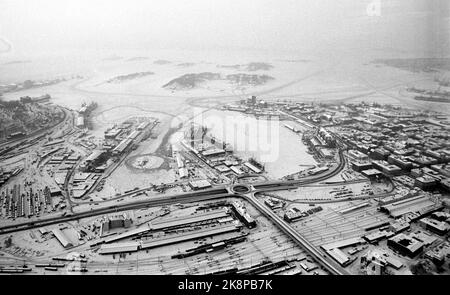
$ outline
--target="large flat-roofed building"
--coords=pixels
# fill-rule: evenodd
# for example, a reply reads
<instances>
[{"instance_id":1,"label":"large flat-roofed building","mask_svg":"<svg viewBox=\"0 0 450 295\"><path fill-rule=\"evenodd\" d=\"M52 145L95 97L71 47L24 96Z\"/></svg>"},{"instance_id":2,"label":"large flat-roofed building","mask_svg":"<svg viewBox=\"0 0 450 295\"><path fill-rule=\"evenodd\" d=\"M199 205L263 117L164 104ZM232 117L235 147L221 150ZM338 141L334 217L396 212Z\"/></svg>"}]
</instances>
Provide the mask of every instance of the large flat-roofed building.
<instances>
[{"instance_id":1,"label":"large flat-roofed building","mask_svg":"<svg viewBox=\"0 0 450 295\"><path fill-rule=\"evenodd\" d=\"M212 150L207 150L202 152L202 155L205 157L216 156L223 155L225 154L225 150L221 149L210 149Z\"/></svg>"},{"instance_id":2,"label":"large flat-roofed building","mask_svg":"<svg viewBox=\"0 0 450 295\"><path fill-rule=\"evenodd\" d=\"M73 247L73 245L66 236L60 229L54 229L52 231L55 237L63 247L67 249L68 248Z\"/></svg>"},{"instance_id":3,"label":"large flat-roofed building","mask_svg":"<svg viewBox=\"0 0 450 295\"><path fill-rule=\"evenodd\" d=\"M389 204L380 207L380 211L388 213L392 218L398 218L407 213L416 213L423 214L432 210L438 208L437 204L432 201L427 197L422 195L417 196L399 200Z\"/></svg>"},{"instance_id":4,"label":"large flat-roofed building","mask_svg":"<svg viewBox=\"0 0 450 295\"><path fill-rule=\"evenodd\" d=\"M132 131L127 137L127 139L132 139L134 140L140 133L140 131L136 130L134 131Z\"/></svg>"},{"instance_id":5,"label":"large flat-roofed building","mask_svg":"<svg viewBox=\"0 0 450 295\"><path fill-rule=\"evenodd\" d=\"M191 240L198 239L206 237L211 237L217 235L228 233L240 230L240 227L234 224L228 225L217 226L215 227L198 230L189 231L181 233L174 235L163 235L162 237L143 241L141 248L144 249L154 248L172 244L183 242Z\"/></svg>"},{"instance_id":6,"label":"large flat-roofed building","mask_svg":"<svg viewBox=\"0 0 450 295\"><path fill-rule=\"evenodd\" d=\"M358 162L365 162L369 160L369 157L365 154L357 150L351 150L347 153L350 158L357 161Z\"/></svg>"},{"instance_id":7,"label":"large flat-roofed building","mask_svg":"<svg viewBox=\"0 0 450 295\"><path fill-rule=\"evenodd\" d=\"M433 177L428 175L426 175L416 178L414 183L415 185L416 186L424 190L433 189L437 186L438 182L438 180L437 179Z\"/></svg>"},{"instance_id":8,"label":"large flat-roofed building","mask_svg":"<svg viewBox=\"0 0 450 295\"><path fill-rule=\"evenodd\" d=\"M239 167L235 166L231 166L230 168L235 174L240 175L244 174L244 173Z\"/></svg>"},{"instance_id":9,"label":"large flat-roofed building","mask_svg":"<svg viewBox=\"0 0 450 295\"><path fill-rule=\"evenodd\" d=\"M334 158L336 150L331 148L327 148L321 147L317 149L317 150L320 156L325 159L330 160Z\"/></svg>"},{"instance_id":10,"label":"large flat-roofed building","mask_svg":"<svg viewBox=\"0 0 450 295\"><path fill-rule=\"evenodd\" d=\"M446 177L450 177L450 165L448 164L439 164L437 165L432 165L431 168L432 169L438 172Z\"/></svg>"},{"instance_id":11,"label":"large flat-roofed building","mask_svg":"<svg viewBox=\"0 0 450 295\"><path fill-rule=\"evenodd\" d=\"M85 160L85 162L90 163L95 162L103 153L103 151L99 150L94 150Z\"/></svg>"},{"instance_id":12,"label":"large flat-roofed building","mask_svg":"<svg viewBox=\"0 0 450 295\"><path fill-rule=\"evenodd\" d=\"M214 168L220 172L223 173L230 171L230 168L227 166L222 164L214 167Z\"/></svg>"},{"instance_id":13,"label":"large flat-roofed building","mask_svg":"<svg viewBox=\"0 0 450 295\"><path fill-rule=\"evenodd\" d=\"M116 155L121 154L123 153L128 146L132 143L132 139L128 138L127 138L123 140L113 149L112 153Z\"/></svg>"},{"instance_id":14,"label":"large flat-roofed building","mask_svg":"<svg viewBox=\"0 0 450 295\"><path fill-rule=\"evenodd\" d=\"M139 124L137 128L137 130L141 131L145 129L150 123L151 122L143 122Z\"/></svg>"},{"instance_id":15,"label":"large flat-roofed building","mask_svg":"<svg viewBox=\"0 0 450 295\"><path fill-rule=\"evenodd\" d=\"M122 228L128 228L130 227L132 223L132 219L125 213L121 214L106 217L104 222L102 224L102 231L108 231L113 229Z\"/></svg>"},{"instance_id":16,"label":"large flat-roofed building","mask_svg":"<svg viewBox=\"0 0 450 295\"><path fill-rule=\"evenodd\" d=\"M423 228L439 235L444 235L449 231L450 227L445 221L439 221L434 219L428 218L424 218L420 220L419 219L419 223Z\"/></svg>"},{"instance_id":17,"label":"large flat-roofed building","mask_svg":"<svg viewBox=\"0 0 450 295\"><path fill-rule=\"evenodd\" d=\"M370 158L374 159L375 160L387 160L387 159L390 154L391 153L387 150L383 148L377 148L371 153L370 154Z\"/></svg>"},{"instance_id":18,"label":"large flat-roofed building","mask_svg":"<svg viewBox=\"0 0 450 295\"><path fill-rule=\"evenodd\" d=\"M258 168L252 164L248 162L246 162L243 164L253 172L258 174L262 172L261 169Z\"/></svg>"},{"instance_id":19,"label":"large flat-roofed building","mask_svg":"<svg viewBox=\"0 0 450 295\"><path fill-rule=\"evenodd\" d=\"M204 222L229 217L229 213L225 210L216 210L208 212L199 213L192 215L167 219L162 219L155 221L151 221L150 226L151 230L159 230L170 229L180 227L182 227L196 223Z\"/></svg>"},{"instance_id":20,"label":"large flat-roofed building","mask_svg":"<svg viewBox=\"0 0 450 295\"><path fill-rule=\"evenodd\" d=\"M422 252L424 247L423 243L417 240L410 236L408 236L402 233L401 233L389 239L388 239L387 243L388 247L401 253L402 254L412 258L416 256Z\"/></svg>"},{"instance_id":21,"label":"large flat-roofed building","mask_svg":"<svg viewBox=\"0 0 450 295\"><path fill-rule=\"evenodd\" d=\"M110 236L107 237L101 242L106 243L110 243L128 238L135 236L138 236L148 232L152 230L150 228L147 224L140 227L134 229L128 230L124 232Z\"/></svg>"},{"instance_id":22,"label":"large flat-roofed building","mask_svg":"<svg viewBox=\"0 0 450 295\"><path fill-rule=\"evenodd\" d=\"M85 122L84 117L80 115L80 116L77 117L76 122L76 127L80 128L84 128L85 126Z\"/></svg>"},{"instance_id":23,"label":"large flat-roofed building","mask_svg":"<svg viewBox=\"0 0 450 295\"><path fill-rule=\"evenodd\" d=\"M351 238L331 243L327 244L321 246L322 249L342 266L345 266L352 262L352 259L340 249L346 247L360 244L365 242L362 239L358 237L359 238Z\"/></svg>"},{"instance_id":24,"label":"large flat-roofed building","mask_svg":"<svg viewBox=\"0 0 450 295\"><path fill-rule=\"evenodd\" d=\"M99 254L104 255L108 254L125 253L129 253L138 251L140 244L139 242L123 242L119 243L107 244L102 245L99 251Z\"/></svg>"},{"instance_id":25,"label":"large flat-roofed building","mask_svg":"<svg viewBox=\"0 0 450 295\"><path fill-rule=\"evenodd\" d=\"M390 165L387 161L381 160L382 161L376 160L374 161L372 161L373 167L380 170L384 173L391 176L397 175L401 174L402 170L401 168L395 165L391 164Z\"/></svg>"},{"instance_id":26,"label":"large flat-roofed building","mask_svg":"<svg viewBox=\"0 0 450 295\"><path fill-rule=\"evenodd\" d=\"M236 214L238 219L245 224L248 228L252 228L256 226L256 221L250 216L245 208L241 203L237 201L234 201L231 203L231 207L235 214Z\"/></svg>"},{"instance_id":27,"label":"large flat-roofed building","mask_svg":"<svg viewBox=\"0 0 450 295\"><path fill-rule=\"evenodd\" d=\"M106 132L105 133L104 135L105 139L115 139L122 131L123 130L119 129L113 128L115 129L112 129Z\"/></svg>"},{"instance_id":28,"label":"large flat-roofed building","mask_svg":"<svg viewBox=\"0 0 450 295\"><path fill-rule=\"evenodd\" d=\"M397 155L390 155L388 158L388 163L398 166L402 169L405 170L409 170L413 168L413 163L412 163L405 158L405 157Z\"/></svg>"},{"instance_id":29,"label":"large flat-roofed building","mask_svg":"<svg viewBox=\"0 0 450 295\"><path fill-rule=\"evenodd\" d=\"M447 178L440 181L440 186L444 191L449 192L450 192L450 178Z\"/></svg>"},{"instance_id":30,"label":"large flat-roofed building","mask_svg":"<svg viewBox=\"0 0 450 295\"><path fill-rule=\"evenodd\" d=\"M181 179L186 178L189 176L189 172L188 172L187 168L183 167L184 168L180 168L178 169L179 175L179 176Z\"/></svg>"},{"instance_id":31,"label":"large flat-roofed building","mask_svg":"<svg viewBox=\"0 0 450 295\"><path fill-rule=\"evenodd\" d=\"M178 168L182 168L185 167L184 161L182 156L178 153L176 155L176 159Z\"/></svg>"},{"instance_id":32,"label":"large flat-roofed building","mask_svg":"<svg viewBox=\"0 0 450 295\"><path fill-rule=\"evenodd\" d=\"M362 175L363 175L368 178L371 179L382 175L382 172L377 169L369 169L361 171Z\"/></svg>"},{"instance_id":33,"label":"large flat-roofed building","mask_svg":"<svg viewBox=\"0 0 450 295\"><path fill-rule=\"evenodd\" d=\"M189 182L189 185L192 189L197 190L201 189L210 188L211 186L211 184L206 180L194 180Z\"/></svg>"},{"instance_id":34,"label":"large flat-roofed building","mask_svg":"<svg viewBox=\"0 0 450 295\"><path fill-rule=\"evenodd\" d=\"M367 170L372 168L372 163L367 161L368 162L353 162L352 165L352 169L355 171L360 172L364 170Z\"/></svg>"}]
</instances>

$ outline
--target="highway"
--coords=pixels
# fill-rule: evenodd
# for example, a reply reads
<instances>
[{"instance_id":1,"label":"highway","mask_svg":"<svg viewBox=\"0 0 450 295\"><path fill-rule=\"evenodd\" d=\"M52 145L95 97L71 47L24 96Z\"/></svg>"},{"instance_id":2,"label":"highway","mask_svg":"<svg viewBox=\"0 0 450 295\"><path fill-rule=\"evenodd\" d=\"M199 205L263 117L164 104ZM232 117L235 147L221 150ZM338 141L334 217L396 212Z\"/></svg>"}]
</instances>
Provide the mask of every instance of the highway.
<instances>
[{"instance_id":1,"label":"highway","mask_svg":"<svg viewBox=\"0 0 450 295\"><path fill-rule=\"evenodd\" d=\"M258 182L239 185L249 188L249 191L240 193L233 191L233 185L228 185L218 186L210 189L179 194L156 197L147 200L143 200L100 208L78 213L69 214L65 216L59 216L9 225L0 228L0 235L66 222L77 220L120 211L133 210L148 207L162 206L177 203L186 203L231 197L239 197L248 201L259 211L276 225L277 227L291 238L311 255L326 269L332 274L339 275L348 273L303 237L294 229L277 215L257 200L254 193L290 189L295 188L299 186L319 182L330 178L338 174L345 166L345 158L341 149L339 152L339 163L336 168L319 175L297 180L269 181Z\"/></svg>"},{"instance_id":2,"label":"highway","mask_svg":"<svg viewBox=\"0 0 450 295\"><path fill-rule=\"evenodd\" d=\"M202 201L228 197L232 197L235 195L228 193L227 189L221 188L212 189L169 196L156 197L149 200L144 200L101 208L87 211L79 213L69 214L65 216L59 216L9 225L0 228L0 235L10 233L36 228L44 226L76 220L115 212L138 209L148 207L162 206L177 203L186 203Z\"/></svg>"},{"instance_id":3,"label":"highway","mask_svg":"<svg viewBox=\"0 0 450 295\"><path fill-rule=\"evenodd\" d=\"M246 194L244 198L248 201L264 215L276 225L280 229L289 236L298 244L317 260L318 263L320 264L332 274L335 275L349 275L349 273L336 263L327 256L308 241L270 209L261 203L259 201L254 195L254 193Z\"/></svg>"},{"instance_id":4,"label":"highway","mask_svg":"<svg viewBox=\"0 0 450 295\"><path fill-rule=\"evenodd\" d=\"M4 234L46 226L54 224L76 220L121 211L138 209L142 208L167 205L177 203L196 202L231 197L240 197L250 202L259 211L270 220L281 230L291 238L311 255L326 269L332 274L340 275L348 273L323 253L304 238L288 224L277 215L257 200L254 194L260 192L287 189L303 184L320 181L327 178L336 173L337 168L331 172L312 179L289 181L276 181L255 183L253 186L248 184L240 186L248 187L251 193L238 194L232 191L232 187L228 186L223 186L205 190L186 193L169 196L154 197L149 200L144 200L112 206L64 216L60 216L5 226L0 228L0 234Z\"/></svg>"},{"instance_id":5,"label":"highway","mask_svg":"<svg viewBox=\"0 0 450 295\"><path fill-rule=\"evenodd\" d=\"M64 222L75 220L88 217L122 211L147 207L159 206L181 202L190 202L207 200L235 196L229 190L230 186L223 185L210 189L166 196L156 197L147 200L143 200L95 209L89 211L62 216L60 216L14 224L6 226L0 227L0 234L4 234ZM254 192L265 192L290 189L306 184L318 182L329 178L335 175L341 171L345 165L342 158L339 166L335 169L327 173L306 179L279 181L268 181L245 184L254 187ZM149 188L138 190L129 193L129 194L148 190Z\"/></svg>"}]
</instances>

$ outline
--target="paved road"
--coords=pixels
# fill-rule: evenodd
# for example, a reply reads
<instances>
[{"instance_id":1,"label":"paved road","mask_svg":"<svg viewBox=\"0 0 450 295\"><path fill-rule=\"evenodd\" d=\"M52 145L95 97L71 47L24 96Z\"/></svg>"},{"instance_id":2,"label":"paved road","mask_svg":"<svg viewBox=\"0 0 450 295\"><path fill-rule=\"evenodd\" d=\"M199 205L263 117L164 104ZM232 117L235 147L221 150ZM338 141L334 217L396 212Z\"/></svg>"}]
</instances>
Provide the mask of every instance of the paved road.
<instances>
[{"instance_id":1,"label":"paved road","mask_svg":"<svg viewBox=\"0 0 450 295\"><path fill-rule=\"evenodd\" d=\"M245 199L248 201L264 215L274 223L280 229L290 237L298 244L317 260L318 263L320 264L332 274L335 275L349 275L349 273L334 261L330 258L323 252L317 248L307 240L293 228L276 214L271 210L260 202L254 195L254 193L250 193L245 195Z\"/></svg>"}]
</instances>

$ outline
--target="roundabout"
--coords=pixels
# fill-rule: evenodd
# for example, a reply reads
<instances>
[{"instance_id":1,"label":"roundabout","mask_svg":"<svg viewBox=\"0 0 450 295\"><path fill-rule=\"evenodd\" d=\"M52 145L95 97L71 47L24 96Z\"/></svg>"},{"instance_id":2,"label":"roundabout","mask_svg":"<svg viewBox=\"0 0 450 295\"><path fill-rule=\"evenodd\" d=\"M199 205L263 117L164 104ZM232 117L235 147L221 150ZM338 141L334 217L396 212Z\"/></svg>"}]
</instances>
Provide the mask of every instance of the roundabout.
<instances>
[{"instance_id":1,"label":"roundabout","mask_svg":"<svg viewBox=\"0 0 450 295\"><path fill-rule=\"evenodd\" d=\"M253 191L253 188L250 186L242 184L238 184L230 187L230 191L235 194L245 194L249 193Z\"/></svg>"}]
</instances>

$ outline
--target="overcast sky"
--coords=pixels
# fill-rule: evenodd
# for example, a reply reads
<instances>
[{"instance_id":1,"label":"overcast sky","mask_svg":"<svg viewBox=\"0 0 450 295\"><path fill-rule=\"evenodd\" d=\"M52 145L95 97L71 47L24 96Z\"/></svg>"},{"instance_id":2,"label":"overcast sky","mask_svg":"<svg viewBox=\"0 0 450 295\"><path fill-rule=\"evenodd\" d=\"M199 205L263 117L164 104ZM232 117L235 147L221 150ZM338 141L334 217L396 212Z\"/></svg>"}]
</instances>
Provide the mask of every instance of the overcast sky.
<instances>
[{"instance_id":1,"label":"overcast sky","mask_svg":"<svg viewBox=\"0 0 450 295\"><path fill-rule=\"evenodd\" d=\"M188 48L197 49L230 48L278 49L293 50L317 47L359 49L382 49L409 50L413 48L420 53L446 54L444 48L449 48L449 0L233 0L32 0L0 0L0 41L11 44L15 51L26 50L46 51L72 48L85 49L103 49ZM370 3L375 3L372 10L368 13L367 8ZM8 46L1 43L3 50Z\"/></svg>"}]
</instances>

